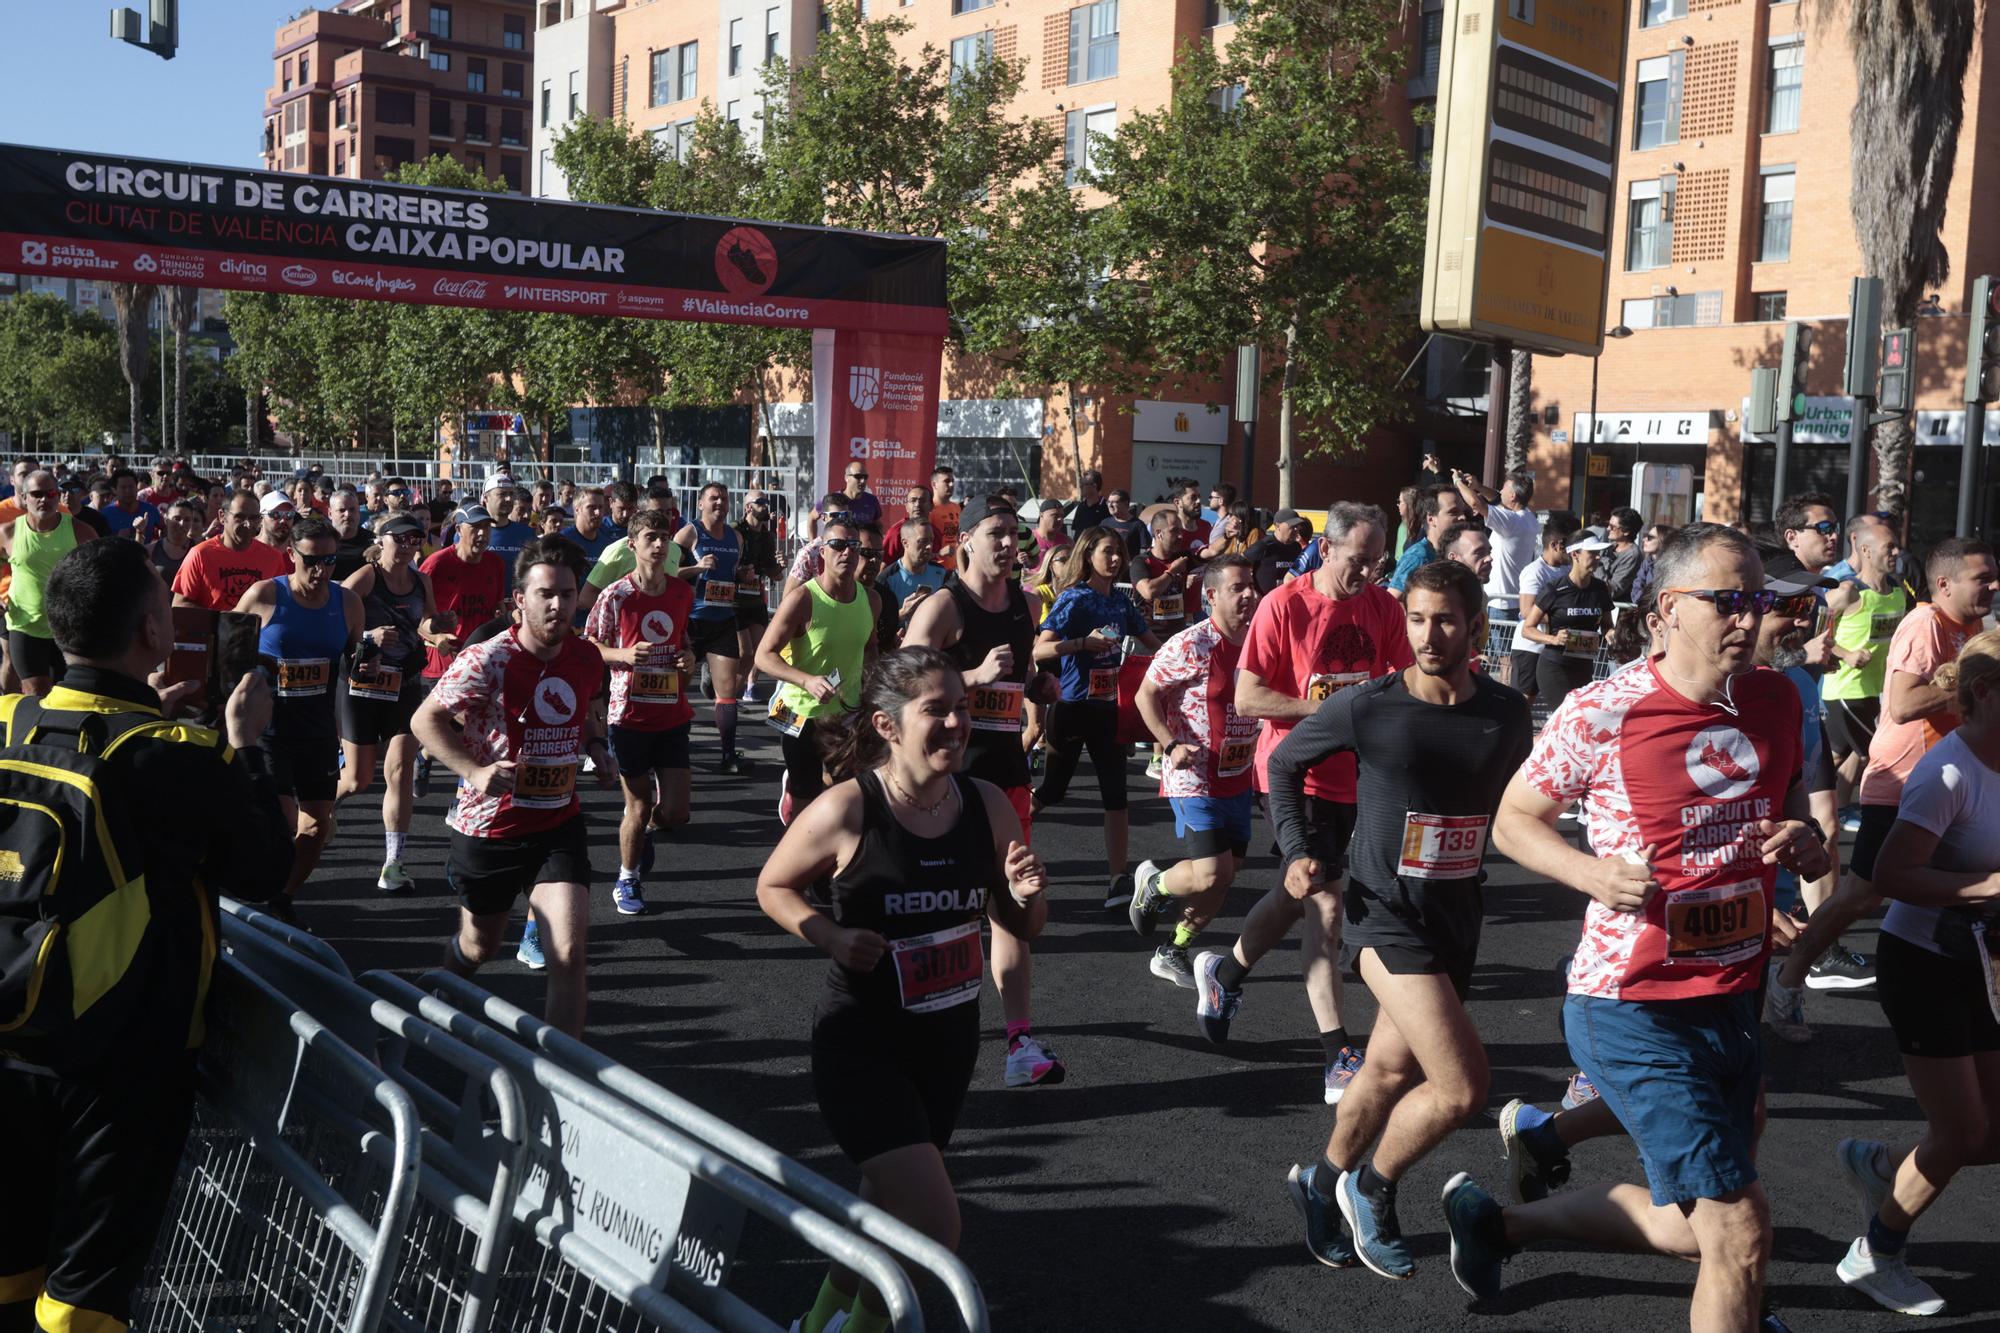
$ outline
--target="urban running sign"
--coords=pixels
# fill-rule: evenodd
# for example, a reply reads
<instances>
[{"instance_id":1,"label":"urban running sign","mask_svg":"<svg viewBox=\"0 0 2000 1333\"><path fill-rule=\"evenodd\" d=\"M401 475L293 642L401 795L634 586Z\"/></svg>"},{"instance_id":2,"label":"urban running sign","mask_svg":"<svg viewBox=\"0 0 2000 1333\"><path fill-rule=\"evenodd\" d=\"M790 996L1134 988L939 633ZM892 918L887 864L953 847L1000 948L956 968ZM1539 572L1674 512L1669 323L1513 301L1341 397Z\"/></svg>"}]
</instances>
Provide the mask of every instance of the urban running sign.
<instances>
[{"instance_id":1,"label":"urban running sign","mask_svg":"<svg viewBox=\"0 0 2000 1333\"><path fill-rule=\"evenodd\" d=\"M0 272L481 308L941 336L946 332L945 244L938 240L537 200L501 195L0 145Z\"/></svg>"}]
</instances>

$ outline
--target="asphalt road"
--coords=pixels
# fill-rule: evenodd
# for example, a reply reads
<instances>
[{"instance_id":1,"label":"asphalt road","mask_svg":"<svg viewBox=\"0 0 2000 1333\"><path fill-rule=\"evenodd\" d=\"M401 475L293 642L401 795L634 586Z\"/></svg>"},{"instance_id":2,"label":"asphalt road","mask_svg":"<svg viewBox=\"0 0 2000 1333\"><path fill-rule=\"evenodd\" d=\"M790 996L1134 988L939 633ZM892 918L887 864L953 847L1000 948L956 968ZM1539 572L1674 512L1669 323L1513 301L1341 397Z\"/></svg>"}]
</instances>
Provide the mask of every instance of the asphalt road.
<instances>
[{"instance_id":1,"label":"asphalt road","mask_svg":"<svg viewBox=\"0 0 2000 1333\"><path fill-rule=\"evenodd\" d=\"M1210 1047L1192 1021L1193 995L1148 974L1148 946L1103 901L1098 816L1087 777L1068 806L1038 822L1035 843L1052 870L1052 914L1036 952L1036 1028L1069 1065L1060 1087L1005 1089L999 1004L988 987L981 1062L949 1160L965 1211L963 1254L982 1282L998 1329L1667 1329L1684 1326L1692 1268L1669 1259L1541 1248L1516 1257L1497 1300L1473 1307L1449 1276L1438 1191L1450 1173L1468 1168L1492 1186L1502 1177L1494 1117L1510 1096L1552 1105L1571 1069L1557 1030L1558 959L1574 946L1582 902L1498 860L1487 890L1487 926L1470 1006L1494 1067L1489 1108L1402 1183L1400 1214L1420 1269L1403 1284L1311 1263L1282 1183L1288 1166L1320 1151L1335 1113L1321 1104L1318 1042L1289 941L1252 978L1228 1048ZM825 961L769 923L754 904L754 878L779 834L773 810L777 754L760 727L745 726L760 771L747 777L717 777L706 718L696 729L695 822L661 850L645 918L618 918L608 897L616 866L614 795L587 792L597 885L592 914L590 1039L611 1055L849 1186L857 1176L829 1143L808 1080L807 1028ZM1910 1141L1921 1122L1873 993L1808 999L1815 1040L1803 1048L1767 1041L1769 1123L1761 1158L1777 1224L1769 1297L1796 1330L1874 1329L1905 1321L1840 1286L1832 1271L1858 1227L1858 1211L1831 1153L1843 1135ZM302 918L360 969L383 966L412 975L434 964L455 916L442 889L448 774L420 804L407 862L422 882L417 897L387 900L372 890L381 848L376 795L343 807L341 833L301 901ZM2000 1223L1990 1174L1966 1172L1912 1235L1912 1264L1949 1302L1936 1327L1993 1327L2000 1318L2000 1275L1992 1239ZM769 1313L804 1310L817 1286L816 1269L776 1254L752 1226L731 1285ZM1627 1140L1580 1146L1574 1180L1643 1179ZM1166 803L1142 796L1133 805L1133 858L1175 855ZM1275 871L1264 857L1237 887L1206 941L1222 948ZM508 957L480 977L492 990L539 1012L542 983ZM1364 987L1349 985L1349 1028L1365 1034L1374 1012ZM1872 951L1872 928L1849 942Z\"/></svg>"}]
</instances>

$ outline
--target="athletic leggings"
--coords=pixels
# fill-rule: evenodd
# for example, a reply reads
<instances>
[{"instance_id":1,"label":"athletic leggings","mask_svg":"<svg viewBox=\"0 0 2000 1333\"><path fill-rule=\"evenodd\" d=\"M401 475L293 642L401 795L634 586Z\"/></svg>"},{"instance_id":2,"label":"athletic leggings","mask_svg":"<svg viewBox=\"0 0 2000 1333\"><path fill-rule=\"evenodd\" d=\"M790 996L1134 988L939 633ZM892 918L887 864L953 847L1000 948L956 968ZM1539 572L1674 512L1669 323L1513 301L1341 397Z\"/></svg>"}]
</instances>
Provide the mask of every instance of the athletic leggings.
<instances>
[{"instance_id":1,"label":"athletic leggings","mask_svg":"<svg viewBox=\"0 0 2000 1333\"><path fill-rule=\"evenodd\" d=\"M1110 812L1127 809L1126 748L1117 740L1118 708L1113 703L1060 701L1051 707L1047 730L1048 757L1046 775L1036 794L1045 807L1063 801L1083 750L1088 749L1097 776L1102 808Z\"/></svg>"},{"instance_id":2,"label":"athletic leggings","mask_svg":"<svg viewBox=\"0 0 2000 1333\"><path fill-rule=\"evenodd\" d=\"M825 790L824 765L817 741L815 720L805 720L799 736L781 736L781 749L787 775L786 788L791 798L794 816Z\"/></svg>"}]
</instances>

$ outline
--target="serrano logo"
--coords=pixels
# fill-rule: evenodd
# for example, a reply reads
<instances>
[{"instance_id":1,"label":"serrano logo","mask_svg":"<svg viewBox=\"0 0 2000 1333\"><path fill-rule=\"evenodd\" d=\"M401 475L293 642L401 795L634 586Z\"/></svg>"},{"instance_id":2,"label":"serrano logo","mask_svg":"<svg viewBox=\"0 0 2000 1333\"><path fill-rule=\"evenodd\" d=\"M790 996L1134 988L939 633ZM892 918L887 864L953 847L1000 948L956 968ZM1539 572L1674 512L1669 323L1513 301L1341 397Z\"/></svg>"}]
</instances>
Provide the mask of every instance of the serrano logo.
<instances>
[{"instance_id":1,"label":"serrano logo","mask_svg":"<svg viewBox=\"0 0 2000 1333\"><path fill-rule=\"evenodd\" d=\"M484 301L488 297L489 283L485 280L439 278L434 284L433 295L464 300Z\"/></svg>"},{"instance_id":2,"label":"serrano logo","mask_svg":"<svg viewBox=\"0 0 2000 1333\"><path fill-rule=\"evenodd\" d=\"M856 365L850 367L848 382L848 395L851 403L857 410L866 412L875 408L881 397L881 373L880 368Z\"/></svg>"},{"instance_id":3,"label":"serrano logo","mask_svg":"<svg viewBox=\"0 0 2000 1333\"><path fill-rule=\"evenodd\" d=\"M1703 729L1690 743L1685 758L1687 771L1697 786L1706 794L1718 800L1729 800L1741 796L1757 782L1760 768L1757 752L1749 739L1733 726L1717 725Z\"/></svg>"},{"instance_id":4,"label":"serrano logo","mask_svg":"<svg viewBox=\"0 0 2000 1333\"><path fill-rule=\"evenodd\" d=\"M662 643L671 639L674 628L672 617L662 610L654 610L646 613L642 618L640 625L641 636L649 643Z\"/></svg>"},{"instance_id":5,"label":"serrano logo","mask_svg":"<svg viewBox=\"0 0 2000 1333\"><path fill-rule=\"evenodd\" d=\"M719 237L714 257L715 271L725 290L739 296L761 295L770 289L778 274L775 245L759 228L738 225Z\"/></svg>"},{"instance_id":6,"label":"serrano logo","mask_svg":"<svg viewBox=\"0 0 2000 1333\"><path fill-rule=\"evenodd\" d=\"M286 283L300 287L314 286L318 280L317 271L310 267L297 264L285 266L280 275Z\"/></svg>"},{"instance_id":7,"label":"serrano logo","mask_svg":"<svg viewBox=\"0 0 2000 1333\"><path fill-rule=\"evenodd\" d=\"M577 703L574 691L568 683L558 678L547 678L538 683L533 694L533 705L538 717L546 724L557 725L568 723L577 713Z\"/></svg>"},{"instance_id":8,"label":"serrano logo","mask_svg":"<svg viewBox=\"0 0 2000 1333\"><path fill-rule=\"evenodd\" d=\"M31 265L43 265L49 262L49 250L47 244L39 241L23 241L21 247L21 257L23 263Z\"/></svg>"}]
</instances>

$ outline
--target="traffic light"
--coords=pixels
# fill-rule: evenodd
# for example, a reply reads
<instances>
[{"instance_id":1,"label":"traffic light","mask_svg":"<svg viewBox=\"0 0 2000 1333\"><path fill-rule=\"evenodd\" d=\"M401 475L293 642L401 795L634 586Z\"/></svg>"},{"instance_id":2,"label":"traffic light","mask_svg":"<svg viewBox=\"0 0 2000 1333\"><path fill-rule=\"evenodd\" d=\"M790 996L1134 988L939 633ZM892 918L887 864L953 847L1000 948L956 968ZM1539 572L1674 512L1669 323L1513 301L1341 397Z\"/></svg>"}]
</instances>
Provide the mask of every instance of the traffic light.
<instances>
[{"instance_id":1,"label":"traffic light","mask_svg":"<svg viewBox=\"0 0 2000 1333\"><path fill-rule=\"evenodd\" d=\"M1813 331L1808 325L1794 321L1787 323L1784 334L1777 390L1778 394L1777 420L1781 422L1794 421L1804 416L1806 382Z\"/></svg>"},{"instance_id":2,"label":"traffic light","mask_svg":"<svg viewBox=\"0 0 2000 1333\"><path fill-rule=\"evenodd\" d=\"M1880 336L1882 291L1882 282L1879 278L1859 277L1853 280L1847 333L1843 393L1856 398L1874 398L1877 393L1877 373L1876 357Z\"/></svg>"},{"instance_id":3,"label":"traffic light","mask_svg":"<svg viewBox=\"0 0 2000 1333\"><path fill-rule=\"evenodd\" d=\"M149 0L149 16L144 22L136 10L129 8L115 8L110 11L110 36L151 51L165 59L173 59L178 43L178 16L179 0Z\"/></svg>"},{"instance_id":4,"label":"traffic light","mask_svg":"<svg viewBox=\"0 0 2000 1333\"><path fill-rule=\"evenodd\" d=\"M1775 433L1779 392L1779 370L1773 367L1753 367L1746 426L1750 433L1759 436L1768 436Z\"/></svg>"},{"instance_id":5,"label":"traffic light","mask_svg":"<svg viewBox=\"0 0 2000 1333\"><path fill-rule=\"evenodd\" d=\"M1880 364L1880 407L1885 413L1907 414L1912 406L1912 382L1914 370L1914 350L1913 331L1908 327L1886 331L1882 336Z\"/></svg>"},{"instance_id":6,"label":"traffic light","mask_svg":"<svg viewBox=\"0 0 2000 1333\"><path fill-rule=\"evenodd\" d=\"M2000 277L1982 276L1974 283L1968 346L1967 372L1964 395L1968 403L2000 401Z\"/></svg>"}]
</instances>

